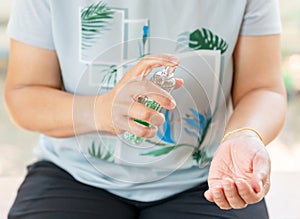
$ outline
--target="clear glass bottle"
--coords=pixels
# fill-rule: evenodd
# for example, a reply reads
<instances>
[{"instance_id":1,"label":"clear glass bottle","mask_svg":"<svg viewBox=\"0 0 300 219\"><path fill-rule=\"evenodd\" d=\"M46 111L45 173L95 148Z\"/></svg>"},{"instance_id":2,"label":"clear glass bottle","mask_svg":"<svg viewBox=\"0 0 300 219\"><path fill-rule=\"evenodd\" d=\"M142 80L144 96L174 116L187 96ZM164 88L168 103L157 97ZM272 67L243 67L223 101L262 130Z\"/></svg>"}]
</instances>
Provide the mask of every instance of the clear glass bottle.
<instances>
[{"instance_id":1,"label":"clear glass bottle","mask_svg":"<svg viewBox=\"0 0 300 219\"><path fill-rule=\"evenodd\" d=\"M174 71L175 69L171 67L167 67L163 70L157 72L152 76L151 81L155 84L168 92L171 92L174 88L176 84L176 81L174 77ZM141 97L136 100L140 103L141 103L150 108L160 112L162 108L160 104L146 96L142 97ZM127 142L128 142L135 145L141 144L145 139L143 137L137 136L129 132L125 132L123 135ZM134 119L134 121L146 126L149 127L152 125L144 121L138 119Z\"/></svg>"}]
</instances>

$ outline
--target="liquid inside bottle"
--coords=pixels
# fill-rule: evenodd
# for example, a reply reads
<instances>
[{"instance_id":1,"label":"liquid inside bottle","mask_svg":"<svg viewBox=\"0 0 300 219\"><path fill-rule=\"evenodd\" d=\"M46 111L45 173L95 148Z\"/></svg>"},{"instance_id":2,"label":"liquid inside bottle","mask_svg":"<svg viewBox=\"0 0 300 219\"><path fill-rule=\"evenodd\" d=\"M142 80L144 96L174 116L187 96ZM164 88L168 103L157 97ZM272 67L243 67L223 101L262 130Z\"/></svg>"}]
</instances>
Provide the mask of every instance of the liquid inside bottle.
<instances>
[{"instance_id":1,"label":"liquid inside bottle","mask_svg":"<svg viewBox=\"0 0 300 219\"><path fill-rule=\"evenodd\" d=\"M168 92L171 92L174 88L176 84L176 81L174 77L174 68L166 67L163 71L159 71L154 74L151 79L152 82ZM142 97L139 97L137 101L141 103L150 108L160 112L162 108L159 103L146 96ZM141 144L145 139L143 137L137 136L129 132L125 132L123 135L127 142L128 142L135 145ZM152 125L144 121L138 119L134 119L134 121L146 126L149 127Z\"/></svg>"}]
</instances>

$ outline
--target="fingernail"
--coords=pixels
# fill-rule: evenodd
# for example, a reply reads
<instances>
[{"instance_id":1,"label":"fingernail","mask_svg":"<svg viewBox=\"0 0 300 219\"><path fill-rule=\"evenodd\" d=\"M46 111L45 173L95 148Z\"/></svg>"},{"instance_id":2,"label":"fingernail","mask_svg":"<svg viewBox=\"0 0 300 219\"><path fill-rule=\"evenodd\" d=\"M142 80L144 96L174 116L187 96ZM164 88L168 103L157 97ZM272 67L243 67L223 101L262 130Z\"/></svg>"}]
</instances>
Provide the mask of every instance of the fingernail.
<instances>
[{"instance_id":1,"label":"fingernail","mask_svg":"<svg viewBox=\"0 0 300 219\"><path fill-rule=\"evenodd\" d=\"M176 107L176 103L175 100L171 99L171 103L170 101L171 105L171 107L174 108Z\"/></svg>"}]
</instances>

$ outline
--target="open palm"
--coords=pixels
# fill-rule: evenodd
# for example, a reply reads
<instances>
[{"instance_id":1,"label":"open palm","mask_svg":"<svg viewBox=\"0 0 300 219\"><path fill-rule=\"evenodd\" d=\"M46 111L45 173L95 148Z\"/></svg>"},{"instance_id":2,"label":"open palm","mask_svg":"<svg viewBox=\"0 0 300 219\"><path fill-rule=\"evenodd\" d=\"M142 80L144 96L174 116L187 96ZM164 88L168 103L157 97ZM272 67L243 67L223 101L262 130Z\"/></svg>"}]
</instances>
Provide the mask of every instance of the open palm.
<instances>
[{"instance_id":1,"label":"open palm","mask_svg":"<svg viewBox=\"0 0 300 219\"><path fill-rule=\"evenodd\" d=\"M222 208L226 209L235 208L240 208L244 207L248 204L256 203L262 199L269 189L270 166L270 162L268 154L262 142L257 137L251 136L237 136L228 140L221 144L213 159L208 177L209 189L205 194L206 198L210 201L212 201Z\"/></svg>"}]
</instances>

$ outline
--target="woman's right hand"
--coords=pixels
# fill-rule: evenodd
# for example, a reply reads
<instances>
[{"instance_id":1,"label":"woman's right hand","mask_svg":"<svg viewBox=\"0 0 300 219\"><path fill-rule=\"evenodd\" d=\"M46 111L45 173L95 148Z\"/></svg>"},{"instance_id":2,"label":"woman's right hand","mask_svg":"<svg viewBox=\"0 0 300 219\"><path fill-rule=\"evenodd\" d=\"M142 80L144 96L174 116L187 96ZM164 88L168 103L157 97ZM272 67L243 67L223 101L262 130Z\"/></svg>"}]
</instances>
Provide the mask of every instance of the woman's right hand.
<instances>
[{"instance_id":1,"label":"woman's right hand","mask_svg":"<svg viewBox=\"0 0 300 219\"><path fill-rule=\"evenodd\" d=\"M158 127L164 123L164 115L152 109L151 109L136 101L138 97L146 96L159 103L163 107L170 110L175 108L176 104L174 99L170 94L154 84L150 81L144 79L152 70L154 68L165 66L176 67L180 63L177 57L165 55L151 55L143 58L131 69L126 72L123 77L112 90L105 95L105 101L96 101L95 117L96 123L100 127L99 130L104 130L112 134L119 134L126 131L130 132L138 136L149 138L155 136ZM149 127L145 126L134 121L134 118L147 122L152 125ZM103 106L105 106L105 116L97 115L97 107L101 107L103 113ZM184 84L182 79L176 79L176 89Z\"/></svg>"}]
</instances>

